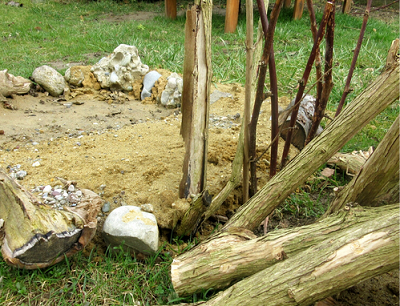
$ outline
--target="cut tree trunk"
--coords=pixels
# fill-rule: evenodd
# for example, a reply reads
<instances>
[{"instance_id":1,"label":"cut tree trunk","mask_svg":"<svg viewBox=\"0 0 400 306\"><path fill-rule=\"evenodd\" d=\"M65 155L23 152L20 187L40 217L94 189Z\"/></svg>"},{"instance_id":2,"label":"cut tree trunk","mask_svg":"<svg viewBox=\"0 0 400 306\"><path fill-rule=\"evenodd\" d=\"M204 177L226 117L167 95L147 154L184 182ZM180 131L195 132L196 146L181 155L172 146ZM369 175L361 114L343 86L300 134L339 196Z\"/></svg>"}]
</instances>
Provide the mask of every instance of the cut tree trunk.
<instances>
[{"instance_id":1,"label":"cut tree trunk","mask_svg":"<svg viewBox=\"0 0 400 306\"><path fill-rule=\"evenodd\" d=\"M299 109L294 130L293 129L291 143L300 150L304 148L306 139L312 125L312 119L314 115L316 99L310 95L306 95L300 103ZM294 108L294 104L295 100L292 100L288 107L279 114L278 122L281 133L282 138L286 140L286 136L287 136L290 125L291 118L290 114ZM319 135L322 131L322 127L319 126L318 130L316 131L316 135Z\"/></svg>"},{"instance_id":2,"label":"cut tree trunk","mask_svg":"<svg viewBox=\"0 0 400 306\"><path fill-rule=\"evenodd\" d=\"M185 142L186 152L183 167L183 176L180 184L179 193L181 198L187 198L193 195L197 195L203 191L206 187L207 142L208 134L209 108L210 87L212 75L211 68L211 24L212 4L211 0L201 1L201 6L195 4L187 13L187 18L185 28L185 53L183 79L184 79L182 97L182 118L181 133Z\"/></svg>"},{"instance_id":3,"label":"cut tree trunk","mask_svg":"<svg viewBox=\"0 0 400 306\"><path fill-rule=\"evenodd\" d=\"M319 136L315 138L284 168L277 174L260 190L247 202L243 205L231 219L227 223L222 230L226 230L230 228L244 228L253 230L300 185L325 162L332 156L363 127L378 114L394 101L399 98L399 66L397 65L382 73L366 90L365 90L337 116Z\"/></svg>"},{"instance_id":4,"label":"cut tree trunk","mask_svg":"<svg viewBox=\"0 0 400 306\"><path fill-rule=\"evenodd\" d=\"M232 282L252 274L219 294L203 305L307 305L339 292L361 281L397 268L399 264L399 204L375 208L368 208L359 206L349 207L315 224L287 230L279 230L264 237L253 239L250 234L245 238L243 233L239 236L232 233L220 234L218 239L214 239L174 259L171 268L172 283L178 295L188 295L207 288L219 289L227 286Z\"/></svg>"},{"instance_id":5,"label":"cut tree trunk","mask_svg":"<svg viewBox=\"0 0 400 306\"><path fill-rule=\"evenodd\" d=\"M47 205L42 204L19 184L4 173L0 171L0 215L4 223L0 229L0 234L2 246L1 250L3 258L7 264L20 268L31 269L43 268L57 263L81 250L88 244L95 234L97 225L97 215L101 208L103 202L99 196L90 190L81 189L83 196L81 202L75 207L66 207L62 210L54 209Z\"/></svg>"},{"instance_id":6,"label":"cut tree trunk","mask_svg":"<svg viewBox=\"0 0 400 306\"><path fill-rule=\"evenodd\" d=\"M356 177L341 190L331 204L325 215L327 215L340 209L348 203L356 202L368 206L378 206L381 202L392 203L397 202L399 198L399 125L400 121L398 116L397 118L376 149L361 169Z\"/></svg>"}]
</instances>

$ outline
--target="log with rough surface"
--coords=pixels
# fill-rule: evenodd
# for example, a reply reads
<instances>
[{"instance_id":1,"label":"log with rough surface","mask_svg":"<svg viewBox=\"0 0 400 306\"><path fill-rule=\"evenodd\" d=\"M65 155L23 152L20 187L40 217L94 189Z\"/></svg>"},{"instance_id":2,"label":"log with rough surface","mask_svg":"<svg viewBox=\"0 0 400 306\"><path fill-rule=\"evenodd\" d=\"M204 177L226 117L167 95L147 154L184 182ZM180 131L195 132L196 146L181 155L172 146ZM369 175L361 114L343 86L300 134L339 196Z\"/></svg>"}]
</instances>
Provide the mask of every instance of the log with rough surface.
<instances>
[{"instance_id":1,"label":"log with rough surface","mask_svg":"<svg viewBox=\"0 0 400 306\"><path fill-rule=\"evenodd\" d=\"M368 215L381 213L385 215L379 218L391 218L395 210L391 209L385 209L371 210L358 207L350 210L342 211L314 224L292 229L283 229L275 231L263 237L256 238L250 231L233 233L224 233L176 258L171 265L171 278L176 292L181 296L187 296L209 288L218 289L224 289L234 282L254 274L266 268L270 267L307 249L330 240L335 240L346 234L348 235L362 227L363 222L369 221ZM364 233L374 230L365 228Z\"/></svg>"},{"instance_id":2,"label":"log with rough surface","mask_svg":"<svg viewBox=\"0 0 400 306\"><path fill-rule=\"evenodd\" d=\"M92 191L82 189L83 197L80 203L75 207L71 207L60 210L53 209L49 206L40 203L19 184L0 171L0 215L4 223L0 230L1 243L1 250L3 258L8 264L19 268L34 269L50 266L79 251L93 238L97 225L97 215L102 205L102 199Z\"/></svg>"},{"instance_id":3,"label":"log with rough surface","mask_svg":"<svg viewBox=\"0 0 400 306\"><path fill-rule=\"evenodd\" d=\"M397 118L376 149L361 169L356 177L349 182L346 187L341 190L331 204L325 215L337 211L350 202L362 203L362 205L373 206L379 205L379 202L385 202L392 203L398 201L399 195L399 125L400 121L398 116Z\"/></svg>"},{"instance_id":4,"label":"log with rough surface","mask_svg":"<svg viewBox=\"0 0 400 306\"><path fill-rule=\"evenodd\" d=\"M176 280L180 283L186 281L184 293L193 292L189 287L203 281L210 281L209 275L213 275L214 279L220 279L228 286L227 275L232 274L246 276L246 269L251 268L253 275L236 283L203 305L307 305L339 292L371 277L393 270L399 266L399 204L382 207L368 208L359 206L347 208L321 222L308 226L287 230L279 230L274 235L261 238L246 240L235 235L228 235L224 238L229 242L221 249L221 243L213 240L185 254L187 261L179 263L186 275L191 272L191 278L179 279L177 263L173 262L172 277L174 287L180 295L184 292L177 285ZM209 268L212 272L204 270L206 260ZM251 257L249 248L250 244L255 255ZM202 288L211 288L208 282ZM268 256L272 262L261 257ZM258 267L259 273L253 273ZM185 262L190 267L184 268ZM311 232L312 227L316 232Z\"/></svg>"}]
</instances>

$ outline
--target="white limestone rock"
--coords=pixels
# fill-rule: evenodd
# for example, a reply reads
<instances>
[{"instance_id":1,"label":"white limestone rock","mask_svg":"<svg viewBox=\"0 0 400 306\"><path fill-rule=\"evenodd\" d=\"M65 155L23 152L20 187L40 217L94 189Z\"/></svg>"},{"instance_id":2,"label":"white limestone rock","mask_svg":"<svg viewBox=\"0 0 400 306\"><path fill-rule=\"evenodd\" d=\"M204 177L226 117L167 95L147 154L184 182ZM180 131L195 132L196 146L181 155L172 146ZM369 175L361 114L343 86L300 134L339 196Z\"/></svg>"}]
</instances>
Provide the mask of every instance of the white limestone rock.
<instances>
[{"instance_id":1,"label":"white limestone rock","mask_svg":"<svg viewBox=\"0 0 400 306\"><path fill-rule=\"evenodd\" d=\"M138 55L138 49L134 46L123 44L121 44L107 57L102 58L99 62L94 65L91 70L103 88L114 90L132 91L133 89L132 83L137 79L141 79L149 70L148 66L141 63L140 57Z\"/></svg>"},{"instance_id":2,"label":"white limestone rock","mask_svg":"<svg viewBox=\"0 0 400 306\"><path fill-rule=\"evenodd\" d=\"M15 77L14 75L10 74L9 74L7 69L0 71L0 95L3 95L4 97L8 97L12 95L13 94L24 94L28 93L31 87L32 83L31 81L20 76Z\"/></svg>"},{"instance_id":3,"label":"white limestone rock","mask_svg":"<svg viewBox=\"0 0 400 306\"><path fill-rule=\"evenodd\" d=\"M175 108L180 106L182 97L183 81L181 77L176 73L172 73L167 79L168 82L164 90L161 95L161 104L168 108Z\"/></svg>"},{"instance_id":4,"label":"white limestone rock","mask_svg":"<svg viewBox=\"0 0 400 306\"><path fill-rule=\"evenodd\" d=\"M146 254L154 254L158 248L158 241L159 235L157 223L155 216L151 213L143 212L139 207L131 206L122 206L113 210L106 219L103 228L103 236L107 244L111 246L119 246L122 244L125 250L129 250Z\"/></svg>"},{"instance_id":5,"label":"white limestone rock","mask_svg":"<svg viewBox=\"0 0 400 306\"><path fill-rule=\"evenodd\" d=\"M43 87L51 96L57 97L63 93L64 89L67 85L65 80L63 76L57 71L53 68L47 65L43 65L35 69L32 74L32 79L37 83Z\"/></svg>"},{"instance_id":6,"label":"white limestone rock","mask_svg":"<svg viewBox=\"0 0 400 306\"><path fill-rule=\"evenodd\" d=\"M145 76L143 80L143 88L141 94L141 100L143 100L147 97L151 97L152 94L151 91L154 86L155 82L161 77L161 74L156 71L149 71Z\"/></svg>"}]
</instances>

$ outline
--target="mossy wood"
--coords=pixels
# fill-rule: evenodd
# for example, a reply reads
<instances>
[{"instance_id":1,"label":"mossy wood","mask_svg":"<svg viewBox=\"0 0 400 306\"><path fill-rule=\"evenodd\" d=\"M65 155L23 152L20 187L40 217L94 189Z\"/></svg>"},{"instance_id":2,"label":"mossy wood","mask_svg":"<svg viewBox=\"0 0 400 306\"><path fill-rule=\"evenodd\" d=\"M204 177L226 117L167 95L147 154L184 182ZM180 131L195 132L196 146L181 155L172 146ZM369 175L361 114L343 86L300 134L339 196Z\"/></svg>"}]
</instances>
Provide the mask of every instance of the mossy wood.
<instances>
[{"instance_id":1,"label":"mossy wood","mask_svg":"<svg viewBox=\"0 0 400 306\"><path fill-rule=\"evenodd\" d=\"M337 211L350 202L362 203L362 205L373 206L377 206L383 203L393 203L398 201L399 197L399 120L399 116L397 118L376 149L360 170L357 176L352 179L338 194L331 204L325 215Z\"/></svg>"},{"instance_id":2,"label":"mossy wood","mask_svg":"<svg viewBox=\"0 0 400 306\"><path fill-rule=\"evenodd\" d=\"M206 188L206 165L209 111L209 106L210 88L212 75L211 66L211 30L212 0L201 1L201 5L195 5L187 12L185 30L185 52L183 77L184 81L182 96L182 118L181 133L185 142L186 152L183 167L183 176L180 185L179 192L180 198L187 198L191 195L197 195Z\"/></svg>"},{"instance_id":3,"label":"mossy wood","mask_svg":"<svg viewBox=\"0 0 400 306\"><path fill-rule=\"evenodd\" d=\"M256 229L263 220L295 190L299 186L305 182L307 178L340 149L349 140L378 114L393 102L399 98L399 64L385 71L379 76L334 119L319 136L315 138L285 167L278 173L246 203L245 203L221 230L226 230L230 228L243 228L252 230Z\"/></svg>"},{"instance_id":4,"label":"mossy wood","mask_svg":"<svg viewBox=\"0 0 400 306\"><path fill-rule=\"evenodd\" d=\"M101 198L91 191L82 189L83 197L80 203L75 207L66 208L62 210L56 210L47 205L42 204L19 184L0 170L0 218L4 220L4 225L0 228L1 250L3 258L7 264L20 268L35 269L50 266L79 251L93 238L97 225L97 215L101 208L102 202Z\"/></svg>"},{"instance_id":5,"label":"mossy wood","mask_svg":"<svg viewBox=\"0 0 400 306\"><path fill-rule=\"evenodd\" d=\"M171 278L175 291L181 296L186 296L209 289L224 289L235 282L249 276L249 281L243 281L244 286L238 284L234 285L235 289L227 289L227 293L238 290L251 300L251 294L256 297L264 291L273 290L263 298L256 298L251 305L269 305L267 296L272 300L278 299L282 302L273 305L285 305L296 302L288 297L288 290L292 291L295 298L300 297L299 302L305 303L303 299L311 303L349 287L362 280L395 268L399 263L399 255L395 250L399 247L398 236L399 208L397 204L378 208L371 208L358 206L346 208L320 222L298 228L277 230L263 237L256 238L251 231L237 232L232 231L223 233L174 259L171 268ZM224 299L222 305L234 305L234 300ZM375 267L371 269L370 258L376 258ZM293 287L284 282L294 282ZM306 298L308 294L314 297L310 300ZM364 267L359 269L352 271L353 267ZM236 300L238 306L244 302ZM336 285L330 287L329 282ZM275 271L268 274L268 270ZM258 276L261 272L264 276Z\"/></svg>"}]
</instances>

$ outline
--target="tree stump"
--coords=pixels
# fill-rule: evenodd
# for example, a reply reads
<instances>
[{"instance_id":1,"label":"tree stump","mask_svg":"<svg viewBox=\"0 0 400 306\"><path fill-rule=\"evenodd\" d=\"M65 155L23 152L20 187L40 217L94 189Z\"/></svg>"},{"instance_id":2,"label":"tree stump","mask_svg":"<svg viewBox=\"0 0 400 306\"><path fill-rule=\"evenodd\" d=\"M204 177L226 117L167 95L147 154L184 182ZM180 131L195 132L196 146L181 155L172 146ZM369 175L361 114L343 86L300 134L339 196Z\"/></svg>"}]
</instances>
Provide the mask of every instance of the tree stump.
<instances>
[{"instance_id":1,"label":"tree stump","mask_svg":"<svg viewBox=\"0 0 400 306\"><path fill-rule=\"evenodd\" d=\"M42 204L31 194L15 181L0 171L0 216L4 221L0 230L0 237L2 246L1 250L3 258L7 264L20 268L33 269L48 267L81 250L88 244L95 234L97 225L97 215L101 208L103 202L99 196L90 190L81 189L83 195L80 203L75 207L66 207L62 210L54 209L48 205Z\"/></svg>"}]
</instances>

